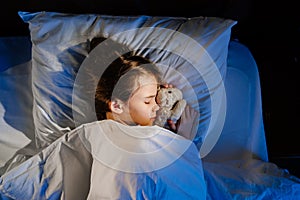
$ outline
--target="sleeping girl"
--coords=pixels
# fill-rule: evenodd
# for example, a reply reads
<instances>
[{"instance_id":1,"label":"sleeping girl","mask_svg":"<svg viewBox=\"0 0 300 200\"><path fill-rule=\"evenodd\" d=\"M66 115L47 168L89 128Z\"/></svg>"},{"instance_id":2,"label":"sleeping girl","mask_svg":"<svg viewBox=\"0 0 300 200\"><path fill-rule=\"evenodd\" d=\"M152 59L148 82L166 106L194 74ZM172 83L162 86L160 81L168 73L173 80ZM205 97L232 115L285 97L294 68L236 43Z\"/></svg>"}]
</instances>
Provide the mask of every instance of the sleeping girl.
<instances>
[{"instance_id":1,"label":"sleeping girl","mask_svg":"<svg viewBox=\"0 0 300 200\"><path fill-rule=\"evenodd\" d=\"M162 80L160 72L156 65L144 57L136 55L130 55L134 53L130 52L114 60L111 64L104 72L98 83L95 96L95 106L98 120L111 119L128 125L152 126L156 116L156 113L159 108L156 102L157 89L160 87L174 87L169 84L161 84ZM196 121L199 117L199 113L187 105L181 119L178 123L168 120L168 124L171 130L187 138L192 140L196 133L195 127L197 126Z\"/></svg>"}]
</instances>

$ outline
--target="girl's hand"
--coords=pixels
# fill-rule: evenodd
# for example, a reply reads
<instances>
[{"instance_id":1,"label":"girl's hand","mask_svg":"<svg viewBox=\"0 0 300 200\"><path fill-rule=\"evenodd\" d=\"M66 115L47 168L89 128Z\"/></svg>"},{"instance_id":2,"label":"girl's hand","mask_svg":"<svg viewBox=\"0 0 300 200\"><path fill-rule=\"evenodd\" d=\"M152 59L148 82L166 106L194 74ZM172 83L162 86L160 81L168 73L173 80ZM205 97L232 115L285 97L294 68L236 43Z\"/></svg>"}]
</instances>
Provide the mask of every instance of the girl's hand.
<instances>
[{"instance_id":1,"label":"girl's hand","mask_svg":"<svg viewBox=\"0 0 300 200\"><path fill-rule=\"evenodd\" d=\"M174 85L170 84L164 83L166 84L161 85L161 87L166 88L172 88L173 86Z\"/></svg>"},{"instance_id":2,"label":"girl's hand","mask_svg":"<svg viewBox=\"0 0 300 200\"><path fill-rule=\"evenodd\" d=\"M170 130L188 139L193 140L196 135L198 127L199 121L200 113L188 105L187 104L181 117L175 124L170 118L167 122ZM174 86L171 84L163 84L162 87L168 88L172 88Z\"/></svg>"},{"instance_id":3,"label":"girl's hand","mask_svg":"<svg viewBox=\"0 0 300 200\"><path fill-rule=\"evenodd\" d=\"M180 135L188 139L193 140L196 135L199 122L200 113L188 105L187 104L181 117L175 124L172 120L168 120L168 124L170 128L171 131L175 132Z\"/></svg>"}]
</instances>

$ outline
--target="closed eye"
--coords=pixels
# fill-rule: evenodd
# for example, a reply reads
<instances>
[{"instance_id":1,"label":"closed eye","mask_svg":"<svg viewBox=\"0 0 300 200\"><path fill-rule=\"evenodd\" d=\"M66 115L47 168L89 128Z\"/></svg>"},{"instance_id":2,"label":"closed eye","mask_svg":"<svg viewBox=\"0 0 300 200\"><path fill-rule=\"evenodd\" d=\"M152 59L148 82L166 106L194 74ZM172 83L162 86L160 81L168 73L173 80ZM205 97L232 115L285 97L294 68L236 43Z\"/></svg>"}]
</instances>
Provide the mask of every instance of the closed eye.
<instances>
[{"instance_id":1,"label":"closed eye","mask_svg":"<svg viewBox=\"0 0 300 200\"><path fill-rule=\"evenodd\" d=\"M153 100L154 103L155 101L156 95L152 95L144 98L144 103L147 104L151 104Z\"/></svg>"}]
</instances>

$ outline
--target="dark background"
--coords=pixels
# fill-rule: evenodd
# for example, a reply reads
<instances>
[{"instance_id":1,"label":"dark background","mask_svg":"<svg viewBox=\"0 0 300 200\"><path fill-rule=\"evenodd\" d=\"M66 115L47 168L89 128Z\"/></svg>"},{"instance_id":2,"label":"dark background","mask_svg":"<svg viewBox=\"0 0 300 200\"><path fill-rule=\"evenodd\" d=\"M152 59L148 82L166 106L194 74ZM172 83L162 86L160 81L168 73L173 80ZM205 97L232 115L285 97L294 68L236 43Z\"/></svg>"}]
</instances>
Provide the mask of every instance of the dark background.
<instances>
[{"instance_id":1,"label":"dark background","mask_svg":"<svg viewBox=\"0 0 300 200\"><path fill-rule=\"evenodd\" d=\"M232 32L232 38L237 39L242 43L246 45L252 53L258 65L260 76L262 92L263 114L269 155L269 159L280 166L287 169L299 177L300 177L300 146L298 138L300 134L300 111L299 82L298 73L300 66L300 13L299 8L296 4L297 1L287 0L278 2L269 0L265 1L257 0L175 0L172 1L168 0L161 1L155 0L88 0L84 1L80 0L25 0L21 1L15 0L8 0L0 13L1 27L0 36L10 36L29 35L28 26L20 18L17 13L19 11L50 11L76 13L94 13L114 15L149 15L172 16L184 16L188 17L199 16L213 16L229 18L237 20L238 24L233 27Z\"/></svg>"}]
</instances>

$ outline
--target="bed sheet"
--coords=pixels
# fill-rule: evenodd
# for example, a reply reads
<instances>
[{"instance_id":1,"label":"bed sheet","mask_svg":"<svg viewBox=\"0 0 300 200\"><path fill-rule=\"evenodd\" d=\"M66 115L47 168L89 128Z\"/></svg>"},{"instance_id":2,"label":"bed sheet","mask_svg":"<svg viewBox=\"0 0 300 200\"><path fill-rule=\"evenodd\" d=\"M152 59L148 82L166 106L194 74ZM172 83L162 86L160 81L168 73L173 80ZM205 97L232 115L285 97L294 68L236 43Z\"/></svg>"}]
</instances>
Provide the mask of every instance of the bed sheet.
<instances>
[{"instance_id":1,"label":"bed sheet","mask_svg":"<svg viewBox=\"0 0 300 200\"><path fill-rule=\"evenodd\" d=\"M227 71L225 83L227 102L227 112L224 127L220 137L213 149L203 160L203 167L208 191L207 199L254 199L300 199L300 179L289 173L286 169L282 169L273 163L268 162L268 156L262 114L262 106L261 91L258 68L250 51L247 47L237 41L231 41L229 48Z\"/></svg>"},{"instance_id":2,"label":"bed sheet","mask_svg":"<svg viewBox=\"0 0 300 200\"><path fill-rule=\"evenodd\" d=\"M220 137L210 153L204 158L207 161L216 161L218 162L230 160L258 158L264 161L268 161L268 155L263 121L262 110L261 89L258 68L254 59L249 49L244 45L236 41L231 41L229 45L228 59L226 77L224 83L226 92L227 106L226 116L224 126L222 131Z\"/></svg>"}]
</instances>

